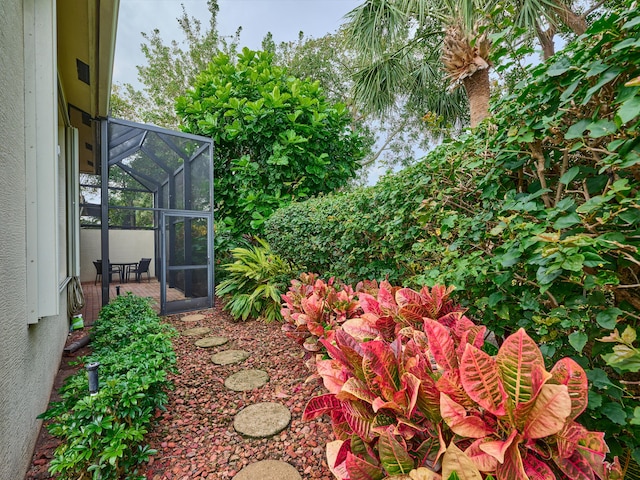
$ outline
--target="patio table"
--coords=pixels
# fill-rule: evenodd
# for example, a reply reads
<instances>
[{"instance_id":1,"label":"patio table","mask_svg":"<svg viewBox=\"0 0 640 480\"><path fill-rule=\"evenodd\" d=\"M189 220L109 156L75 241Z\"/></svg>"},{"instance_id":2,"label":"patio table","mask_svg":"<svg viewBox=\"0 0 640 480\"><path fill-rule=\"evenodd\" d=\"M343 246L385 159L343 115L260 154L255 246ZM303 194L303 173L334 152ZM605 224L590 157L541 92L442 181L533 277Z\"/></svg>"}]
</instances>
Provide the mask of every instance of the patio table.
<instances>
[{"instance_id":1,"label":"patio table","mask_svg":"<svg viewBox=\"0 0 640 480\"><path fill-rule=\"evenodd\" d=\"M122 283L126 283L128 278L128 270L131 266L135 266L138 265L138 262L115 262L111 261L109 265L114 266L120 267L122 274L121 281Z\"/></svg>"}]
</instances>

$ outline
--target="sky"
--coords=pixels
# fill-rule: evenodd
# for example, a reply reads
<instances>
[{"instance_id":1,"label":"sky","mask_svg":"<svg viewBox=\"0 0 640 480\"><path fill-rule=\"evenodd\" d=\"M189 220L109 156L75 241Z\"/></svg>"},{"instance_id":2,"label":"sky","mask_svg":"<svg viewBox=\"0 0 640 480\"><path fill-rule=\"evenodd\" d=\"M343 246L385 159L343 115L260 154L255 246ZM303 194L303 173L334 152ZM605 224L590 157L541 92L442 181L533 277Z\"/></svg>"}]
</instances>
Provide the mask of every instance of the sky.
<instances>
[{"instance_id":1,"label":"sky","mask_svg":"<svg viewBox=\"0 0 640 480\"><path fill-rule=\"evenodd\" d=\"M361 3L363 0L218 0L219 9L218 18L218 31L220 36L229 36L234 34L239 26L243 26L239 45L259 50L263 38L270 30L276 43L297 40L299 31L303 31L307 36L318 37L334 32L342 22L344 15ZM120 0L113 78L114 83L130 83L139 88L136 66L142 64L145 60L139 48L143 40L141 32L150 33L157 27L166 44L173 40L182 41L182 36L178 26L177 18L182 14L181 5L184 5L188 14L200 19L206 27L209 19L206 0Z\"/></svg>"}]
</instances>

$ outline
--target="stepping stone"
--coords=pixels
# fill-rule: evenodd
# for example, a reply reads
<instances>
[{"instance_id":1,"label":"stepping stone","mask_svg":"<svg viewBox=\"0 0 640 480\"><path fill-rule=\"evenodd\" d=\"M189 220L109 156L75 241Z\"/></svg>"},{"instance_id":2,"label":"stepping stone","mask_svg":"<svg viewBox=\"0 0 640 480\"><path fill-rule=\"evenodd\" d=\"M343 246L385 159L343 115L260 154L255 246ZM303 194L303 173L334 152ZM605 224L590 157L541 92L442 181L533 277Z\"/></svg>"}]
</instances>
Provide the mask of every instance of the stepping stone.
<instances>
[{"instance_id":1,"label":"stepping stone","mask_svg":"<svg viewBox=\"0 0 640 480\"><path fill-rule=\"evenodd\" d=\"M260 387L264 385L269 381L269 377L267 373L261 370L255 369L249 369L240 371L230 376L225 380L224 385L229 389L236 391L243 391L252 390Z\"/></svg>"},{"instance_id":2,"label":"stepping stone","mask_svg":"<svg viewBox=\"0 0 640 480\"><path fill-rule=\"evenodd\" d=\"M243 361L250 356L249 352L242 350L226 350L212 355L211 359L214 364L221 365L226 365L235 363L239 363Z\"/></svg>"},{"instance_id":3,"label":"stepping stone","mask_svg":"<svg viewBox=\"0 0 640 480\"><path fill-rule=\"evenodd\" d=\"M184 322L193 322L202 320L206 318L205 315L201 314L190 314L192 315L187 315L182 317L181 320Z\"/></svg>"},{"instance_id":4,"label":"stepping stone","mask_svg":"<svg viewBox=\"0 0 640 480\"><path fill-rule=\"evenodd\" d=\"M195 328L189 329L183 331L182 334L184 336L198 336L203 335L208 333L212 330L211 329L207 327L199 327Z\"/></svg>"},{"instance_id":5,"label":"stepping stone","mask_svg":"<svg viewBox=\"0 0 640 480\"><path fill-rule=\"evenodd\" d=\"M205 337L200 339L195 342L195 345L202 348L208 348L223 345L228 342L228 338L217 336L212 337Z\"/></svg>"},{"instance_id":6,"label":"stepping stone","mask_svg":"<svg viewBox=\"0 0 640 480\"><path fill-rule=\"evenodd\" d=\"M282 404L271 402L264 402L251 405L245 408L235 415L234 422L234 427L236 431L243 435L254 438L264 438L274 436L286 428L289 424L291 420L291 414L288 408Z\"/></svg>"},{"instance_id":7,"label":"stepping stone","mask_svg":"<svg viewBox=\"0 0 640 480\"><path fill-rule=\"evenodd\" d=\"M296 469L291 465L282 461L272 460L265 460L250 464L245 467L233 477L233 480L302 480L302 478Z\"/></svg>"}]
</instances>

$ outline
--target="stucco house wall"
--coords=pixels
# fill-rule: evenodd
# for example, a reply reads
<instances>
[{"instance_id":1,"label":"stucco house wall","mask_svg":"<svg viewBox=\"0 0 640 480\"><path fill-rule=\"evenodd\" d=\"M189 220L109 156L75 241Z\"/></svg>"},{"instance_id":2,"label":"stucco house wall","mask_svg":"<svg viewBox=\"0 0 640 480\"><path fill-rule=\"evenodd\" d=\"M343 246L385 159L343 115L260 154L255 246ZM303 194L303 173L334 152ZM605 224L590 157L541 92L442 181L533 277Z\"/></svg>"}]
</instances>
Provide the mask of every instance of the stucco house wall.
<instances>
[{"instance_id":1,"label":"stucco house wall","mask_svg":"<svg viewBox=\"0 0 640 480\"><path fill-rule=\"evenodd\" d=\"M59 315L41 318L37 323L29 324L27 320L28 304L27 259L25 240L27 228L26 207L27 176L25 162L25 95L23 33L23 0L3 0L0 4L0 123L0 163L2 170L0 177L0 412L0 479L22 479L30 462L40 423L36 416L45 411L68 330L66 314L66 289L59 293Z\"/></svg>"},{"instance_id":2,"label":"stucco house wall","mask_svg":"<svg viewBox=\"0 0 640 480\"><path fill-rule=\"evenodd\" d=\"M142 258L152 258L149 271L152 279L155 275L154 266L154 230L127 230L109 229L109 240L110 258L112 262L138 262ZM96 278L96 270L92 262L101 258L101 231L98 229L82 228L80 234L80 277L82 282L94 282Z\"/></svg>"}]
</instances>

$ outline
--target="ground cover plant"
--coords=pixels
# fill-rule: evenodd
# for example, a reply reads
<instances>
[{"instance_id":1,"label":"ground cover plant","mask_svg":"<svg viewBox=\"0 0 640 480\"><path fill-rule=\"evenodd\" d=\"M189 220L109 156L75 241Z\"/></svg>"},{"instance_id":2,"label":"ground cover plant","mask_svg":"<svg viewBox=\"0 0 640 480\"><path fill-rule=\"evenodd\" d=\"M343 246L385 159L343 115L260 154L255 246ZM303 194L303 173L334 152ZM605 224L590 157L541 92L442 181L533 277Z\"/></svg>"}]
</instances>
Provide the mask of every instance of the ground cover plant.
<instances>
[{"instance_id":1,"label":"ground cover plant","mask_svg":"<svg viewBox=\"0 0 640 480\"><path fill-rule=\"evenodd\" d=\"M604 430L611 452L629 461L640 461L640 399L637 335L640 305L638 231L640 223L639 194L640 57L639 53L640 22L634 5L630 3L595 22L586 34L541 65L522 72L522 81L493 104L493 118L459 139L446 141L419 163L397 175L386 177L375 187L296 204L275 213L266 225L266 236L275 252L304 266L303 252L313 252L318 270L354 283L360 278L384 278L388 272L393 283L415 286L443 284L456 286L458 298L472 316L497 335L498 344L522 327L539 344L549 370L562 357L571 357L586 371L589 382L588 414L579 419L590 430ZM375 199L387 198L385 205Z\"/></svg>"},{"instance_id":2,"label":"ground cover plant","mask_svg":"<svg viewBox=\"0 0 640 480\"><path fill-rule=\"evenodd\" d=\"M94 396L89 395L87 374L83 369L68 379L59 392L63 400L51 404L49 410L40 416L51 421L47 427L50 433L65 440L56 450L49 471L61 478L128 479L141 478L138 467L156 452L145 445L144 437L157 412L167 401L167 389L172 386L166 375L174 369L175 355L171 346L172 328L162 324L150 305L149 300L129 295L118 297L102 309L93 328L93 354L83 359L84 363L99 362L99 392Z\"/></svg>"}]
</instances>

